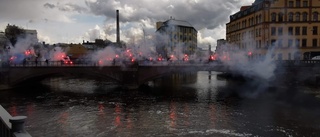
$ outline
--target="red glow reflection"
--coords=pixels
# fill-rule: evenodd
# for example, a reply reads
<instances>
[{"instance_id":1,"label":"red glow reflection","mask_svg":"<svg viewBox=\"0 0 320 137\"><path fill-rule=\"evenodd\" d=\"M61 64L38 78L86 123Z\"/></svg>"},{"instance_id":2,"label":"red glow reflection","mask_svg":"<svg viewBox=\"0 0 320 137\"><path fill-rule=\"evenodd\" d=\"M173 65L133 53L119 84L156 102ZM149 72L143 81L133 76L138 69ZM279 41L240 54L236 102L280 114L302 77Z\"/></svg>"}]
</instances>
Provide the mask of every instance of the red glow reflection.
<instances>
[{"instance_id":1,"label":"red glow reflection","mask_svg":"<svg viewBox=\"0 0 320 137\"><path fill-rule=\"evenodd\" d=\"M18 115L16 105L12 105L9 109L9 113L13 116L17 116Z\"/></svg>"},{"instance_id":2,"label":"red glow reflection","mask_svg":"<svg viewBox=\"0 0 320 137\"><path fill-rule=\"evenodd\" d=\"M185 113L184 118L185 118L184 123L186 126L190 126L189 117L190 112L189 107L188 103L187 105L186 103L184 106L184 115Z\"/></svg>"},{"instance_id":3,"label":"red glow reflection","mask_svg":"<svg viewBox=\"0 0 320 137\"><path fill-rule=\"evenodd\" d=\"M58 123L63 124L61 125L66 125L67 123L68 117L69 119L69 114L66 112L64 112L60 114L59 117Z\"/></svg>"},{"instance_id":4,"label":"red glow reflection","mask_svg":"<svg viewBox=\"0 0 320 137\"><path fill-rule=\"evenodd\" d=\"M217 112L215 111L217 111L215 106L212 104L209 106L210 110L210 114L209 114L212 127L213 128L215 128L217 120L217 115L216 114Z\"/></svg>"},{"instance_id":5,"label":"red glow reflection","mask_svg":"<svg viewBox=\"0 0 320 137\"><path fill-rule=\"evenodd\" d=\"M132 125L133 122L132 121L130 118L130 115L128 115L126 119L127 119L127 126L125 126L129 129L132 129L133 126Z\"/></svg>"},{"instance_id":6,"label":"red glow reflection","mask_svg":"<svg viewBox=\"0 0 320 137\"><path fill-rule=\"evenodd\" d=\"M116 115L114 123L116 127L117 125L117 127L121 125L121 107L118 103L117 105L116 103L115 110Z\"/></svg>"},{"instance_id":7,"label":"red glow reflection","mask_svg":"<svg viewBox=\"0 0 320 137\"><path fill-rule=\"evenodd\" d=\"M34 110L34 105L32 104L28 104L27 107L27 112L28 116L31 116L33 114Z\"/></svg>"},{"instance_id":8,"label":"red glow reflection","mask_svg":"<svg viewBox=\"0 0 320 137\"><path fill-rule=\"evenodd\" d=\"M175 103L171 103L170 106L170 116L169 114L170 118L170 126L173 128L177 127L176 126L177 115L176 114L176 107Z\"/></svg>"},{"instance_id":9,"label":"red glow reflection","mask_svg":"<svg viewBox=\"0 0 320 137\"><path fill-rule=\"evenodd\" d=\"M105 107L101 104L100 103L98 107L99 111L99 112L103 112L104 108Z\"/></svg>"}]
</instances>

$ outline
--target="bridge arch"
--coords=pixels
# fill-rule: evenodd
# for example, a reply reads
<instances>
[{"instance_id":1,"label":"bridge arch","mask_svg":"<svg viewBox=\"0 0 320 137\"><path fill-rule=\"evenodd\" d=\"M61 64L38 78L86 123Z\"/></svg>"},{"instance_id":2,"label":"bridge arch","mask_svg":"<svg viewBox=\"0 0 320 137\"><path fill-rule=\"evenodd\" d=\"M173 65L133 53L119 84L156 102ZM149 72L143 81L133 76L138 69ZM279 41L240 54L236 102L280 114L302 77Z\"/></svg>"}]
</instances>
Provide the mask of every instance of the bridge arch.
<instances>
[{"instance_id":1,"label":"bridge arch","mask_svg":"<svg viewBox=\"0 0 320 137\"><path fill-rule=\"evenodd\" d=\"M10 66L6 73L7 81L8 85L15 85L22 82L35 78L42 78L47 76L62 75L68 75L73 74L78 75L91 76L100 78L104 78L113 80L118 83L119 83L125 87L131 87L136 88L145 83L156 78L163 76L170 73L181 72L211 71L225 71L229 69L221 65L201 65L181 64L176 65L142 66L96 66L44 66Z\"/></svg>"},{"instance_id":2,"label":"bridge arch","mask_svg":"<svg viewBox=\"0 0 320 137\"><path fill-rule=\"evenodd\" d=\"M122 80L120 75L116 73L111 73L110 68L106 70L101 68L96 67L92 68L83 68L85 67L62 69L64 68L54 67L36 67L32 68L11 68L8 72L9 77L7 83L12 86L20 84L26 81L34 80L38 79L39 80L43 79L47 77L60 76L66 76L70 75L79 76L79 75L87 77L92 77L103 78L107 79L112 80L118 83L121 83L121 79ZM105 72L105 73L102 72L106 71Z\"/></svg>"}]
</instances>

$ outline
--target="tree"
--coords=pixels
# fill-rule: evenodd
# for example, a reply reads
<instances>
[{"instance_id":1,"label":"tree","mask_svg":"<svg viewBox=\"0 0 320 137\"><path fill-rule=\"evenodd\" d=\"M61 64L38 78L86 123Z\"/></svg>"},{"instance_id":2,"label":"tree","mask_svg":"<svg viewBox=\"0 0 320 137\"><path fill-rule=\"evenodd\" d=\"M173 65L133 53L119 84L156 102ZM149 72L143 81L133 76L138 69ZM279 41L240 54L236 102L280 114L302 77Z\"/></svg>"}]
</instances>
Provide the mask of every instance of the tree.
<instances>
[{"instance_id":1,"label":"tree","mask_svg":"<svg viewBox=\"0 0 320 137\"><path fill-rule=\"evenodd\" d=\"M21 28L17 26L8 24L5 30L5 35L9 40L14 47L19 37L22 37L24 34L24 29Z\"/></svg>"}]
</instances>

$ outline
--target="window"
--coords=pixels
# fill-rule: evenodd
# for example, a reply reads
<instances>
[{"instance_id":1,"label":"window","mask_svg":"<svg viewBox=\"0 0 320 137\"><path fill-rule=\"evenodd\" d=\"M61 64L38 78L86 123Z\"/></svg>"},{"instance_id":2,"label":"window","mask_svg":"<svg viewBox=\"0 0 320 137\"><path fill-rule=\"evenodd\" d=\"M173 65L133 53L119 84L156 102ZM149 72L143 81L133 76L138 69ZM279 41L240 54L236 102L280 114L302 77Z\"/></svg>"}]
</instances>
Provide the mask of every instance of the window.
<instances>
[{"instance_id":1,"label":"window","mask_svg":"<svg viewBox=\"0 0 320 137\"><path fill-rule=\"evenodd\" d=\"M300 7L301 1L300 0L296 0L296 7Z\"/></svg>"},{"instance_id":2,"label":"window","mask_svg":"<svg viewBox=\"0 0 320 137\"><path fill-rule=\"evenodd\" d=\"M307 35L307 27L302 27L302 35Z\"/></svg>"},{"instance_id":3,"label":"window","mask_svg":"<svg viewBox=\"0 0 320 137\"><path fill-rule=\"evenodd\" d=\"M259 23L263 22L262 21L262 17L263 16L259 15Z\"/></svg>"},{"instance_id":4,"label":"window","mask_svg":"<svg viewBox=\"0 0 320 137\"><path fill-rule=\"evenodd\" d=\"M274 22L276 21L276 13L272 13L271 16L271 21Z\"/></svg>"},{"instance_id":5,"label":"window","mask_svg":"<svg viewBox=\"0 0 320 137\"><path fill-rule=\"evenodd\" d=\"M279 39L278 42L278 47L281 48L283 47L283 44L282 39Z\"/></svg>"},{"instance_id":6,"label":"window","mask_svg":"<svg viewBox=\"0 0 320 137\"><path fill-rule=\"evenodd\" d=\"M293 35L293 27L288 27L288 33L289 35Z\"/></svg>"},{"instance_id":7,"label":"window","mask_svg":"<svg viewBox=\"0 0 320 137\"><path fill-rule=\"evenodd\" d=\"M291 53L288 53L288 60L291 60Z\"/></svg>"},{"instance_id":8,"label":"window","mask_svg":"<svg viewBox=\"0 0 320 137\"><path fill-rule=\"evenodd\" d=\"M313 39L313 40L312 44L313 42L312 46L315 47L317 47L318 43L317 45L318 41L317 39Z\"/></svg>"},{"instance_id":9,"label":"window","mask_svg":"<svg viewBox=\"0 0 320 137\"><path fill-rule=\"evenodd\" d=\"M276 29L277 28L273 27L271 29L271 35L274 36L276 35Z\"/></svg>"},{"instance_id":10,"label":"window","mask_svg":"<svg viewBox=\"0 0 320 137\"><path fill-rule=\"evenodd\" d=\"M313 30L311 31L313 31L313 35L318 35L318 27L317 26L313 26Z\"/></svg>"},{"instance_id":11,"label":"window","mask_svg":"<svg viewBox=\"0 0 320 137\"><path fill-rule=\"evenodd\" d=\"M318 21L318 17L319 13L317 12L313 12L313 21Z\"/></svg>"},{"instance_id":12,"label":"window","mask_svg":"<svg viewBox=\"0 0 320 137\"><path fill-rule=\"evenodd\" d=\"M288 6L289 7L293 7L294 3L293 1L289 1Z\"/></svg>"},{"instance_id":13,"label":"window","mask_svg":"<svg viewBox=\"0 0 320 137\"><path fill-rule=\"evenodd\" d=\"M296 47L299 47L300 45L300 39L296 39L295 43Z\"/></svg>"},{"instance_id":14,"label":"window","mask_svg":"<svg viewBox=\"0 0 320 137\"><path fill-rule=\"evenodd\" d=\"M272 48L276 43L276 40L274 39L271 40L271 44Z\"/></svg>"},{"instance_id":15,"label":"window","mask_svg":"<svg viewBox=\"0 0 320 137\"><path fill-rule=\"evenodd\" d=\"M259 28L259 36L261 36L261 28Z\"/></svg>"},{"instance_id":16,"label":"window","mask_svg":"<svg viewBox=\"0 0 320 137\"><path fill-rule=\"evenodd\" d=\"M302 47L307 47L307 39L302 39Z\"/></svg>"},{"instance_id":17,"label":"window","mask_svg":"<svg viewBox=\"0 0 320 137\"><path fill-rule=\"evenodd\" d=\"M303 1L303 7L308 7L308 1L304 0L306 1Z\"/></svg>"},{"instance_id":18,"label":"window","mask_svg":"<svg viewBox=\"0 0 320 137\"><path fill-rule=\"evenodd\" d=\"M291 21L289 22L293 21L293 13L291 12L287 15L289 16L288 21Z\"/></svg>"},{"instance_id":19,"label":"window","mask_svg":"<svg viewBox=\"0 0 320 137\"><path fill-rule=\"evenodd\" d=\"M278 35L281 36L283 35L283 29L284 28L280 27L278 29Z\"/></svg>"},{"instance_id":20,"label":"window","mask_svg":"<svg viewBox=\"0 0 320 137\"><path fill-rule=\"evenodd\" d=\"M259 48L261 48L261 40L259 40Z\"/></svg>"},{"instance_id":21,"label":"window","mask_svg":"<svg viewBox=\"0 0 320 137\"><path fill-rule=\"evenodd\" d=\"M292 39L288 39L288 47L291 47L293 44L293 40Z\"/></svg>"},{"instance_id":22,"label":"window","mask_svg":"<svg viewBox=\"0 0 320 137\"><path fill-rule=\"evenodd\" d=\"M252 26L253 25L255 24L254 19L254 17L251 18L252 22Z\"/></svg>"},{"instance_id":23,"label":"window","mask_svg":"<svg viewBox=\"0 0 320 137\"><path fill-rule=\"evenodd\" d=\"M296 14L296 20L294 21L300 21L300 13L298 11Z\"/></svg>"},{"instance_id":24,"label":"window","mask_svg":"<svg viewBox=\"0 0 320 137\"><path fill-rule=\"evenodd\" d=\"M283 21L283 13L279 13L278 17L278 21L281 22Z\"/></svg>"},{"instance_id":25,"label":"window","mask_svg":"<svg viewBox=\"0 0 320 137\"><path fill-rule=\"evenodd\" d=\"M244 25L246 28L247 26L247 20L245 20Z\"/></svg>"},{"instance_id":26,"label":"window","mask_svg":"<svg viewBox=\"0 0 320 137\"><path fill-rule=\"evenodd\" d=\"M300 35L300 27L295 27L295 35Z\"/></svg>"},{"instance_id":27,"label":"window","mask_svg":"<svg viewBox=\"0 0 320 137\"><path fill-rule=\"evenodd\" d=\"M305 12L303 14L303 20L302 18L303 21L307 21L308 14Z\"/></svg>"}]
</instances>

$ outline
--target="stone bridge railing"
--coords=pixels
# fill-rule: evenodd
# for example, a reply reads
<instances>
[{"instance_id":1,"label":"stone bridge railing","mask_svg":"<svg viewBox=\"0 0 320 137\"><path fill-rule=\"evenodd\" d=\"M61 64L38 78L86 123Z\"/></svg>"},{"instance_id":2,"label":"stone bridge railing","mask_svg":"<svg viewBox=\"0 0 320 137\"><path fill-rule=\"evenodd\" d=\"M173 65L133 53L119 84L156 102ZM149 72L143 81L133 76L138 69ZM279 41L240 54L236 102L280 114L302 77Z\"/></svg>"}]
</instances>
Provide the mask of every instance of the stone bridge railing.
<instances>
[{"instance_id":1,"label":"stone bridge railing","mask_svg":"<svg viewBox=\"0 0 320 137\"><path fill-rule=\"evenodd\" d=\"M28 117L24 116L18 116L12 117L0 104L0 137L31 137L31 135L24 129L24 125L25 119Z\"/></svg>"},{"instance_id":2,"label":"stone bridge railing","mask_svg":"<svg viewBox=\"0 0 320 137\"><path fill-rule=\"evenodd\" d=\"M28 80L31 78L40 77L44 77L57 74L83 74L92 76L97 77L112 79L119 83L128 87L133 87L138 86L150 80L163 76L164 74L176 72L201 71L210 71L229 72L231 71L228 67L221 63L215 62L200 64L181 63L155 64L131 64L127 65L115 64L110 64L107 66L100 66L93 62L82 64L72 64L74 65L63 64L60 62L37 62L36 65L33 61L25 64L16 64L1 68L0 73L0 80L5 81L10 85L14 85L17 83ZM309 60L305 61L276 61L278 67L276 73L290 72L290 74L300 74L307 77L311 76L315 74L320 74L320 60Z\"/></svg>"}]
</instances>

